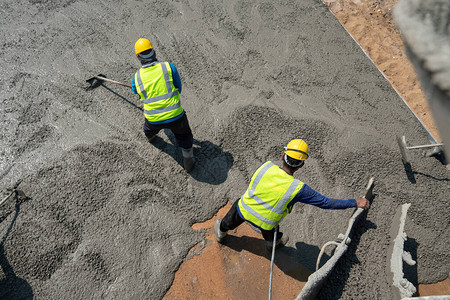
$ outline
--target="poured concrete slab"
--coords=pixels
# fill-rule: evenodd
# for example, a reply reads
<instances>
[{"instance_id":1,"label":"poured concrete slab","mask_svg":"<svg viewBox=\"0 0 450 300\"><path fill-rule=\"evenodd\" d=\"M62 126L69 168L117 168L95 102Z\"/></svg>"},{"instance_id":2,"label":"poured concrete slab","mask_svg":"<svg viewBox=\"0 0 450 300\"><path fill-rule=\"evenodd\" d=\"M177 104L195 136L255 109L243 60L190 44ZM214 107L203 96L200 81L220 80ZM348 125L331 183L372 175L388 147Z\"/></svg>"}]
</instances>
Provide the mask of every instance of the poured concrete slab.
<instances>
[{"instance_id":1,"label":"poured concrete slab","mask_svg":"<svg viewBox=\"0 0 450 300\"><path fill-rule=\"evenodd\" d=\"M7 188L22 178L21 188L31 199L22 203L7 202L0 209L2 240L1 264L5 271L0 280L0 293L7 296L19 290L39 298L161 298L170 286L176 271L191 247L205 238L190 225L210 219L228 200L236 200L244 191L252 173L267 159L280 164L282 147L292 138L303 137L310 146L311 156L298 178L327 196L338 198L358 197L369 177L377 177L377 200L367 215L366 222L356 229L357 238L330 276L321 295L351 300L360 294L385 298L390 286L384 275L390 225L396 205L412 202L406 227L409 236L416 242L417 280L424 283L443 280L449 274L448 216L449 176L437 160L422 157L420 152L412 155L413 174L406 174L395 140L395 135L406 135L413 145L427 142L426 132L381 74L320 1L155 1L151 3L134 1L87 2L74 0L57 2L33 1L2 2L1 99L2 148L0 186ZM85 91L85 80L100 73L118 81L129 83L138 66L133 50L134 42L141 36L149 37L156 49L159 59L172 61L177 67L183 80L182 105L186 109L195 137L194 152L199 165L188 175L181 167L181 153L173 143L173 136L162 133L154 146L147 143L141 129L144 121L137 98L125 87L106 85L91 91ZM297 263L314 268L318 248L344 228L351 211L326 211L298 204L281 226L290 236L291 255Z\"/></svg>"}]
</instances>

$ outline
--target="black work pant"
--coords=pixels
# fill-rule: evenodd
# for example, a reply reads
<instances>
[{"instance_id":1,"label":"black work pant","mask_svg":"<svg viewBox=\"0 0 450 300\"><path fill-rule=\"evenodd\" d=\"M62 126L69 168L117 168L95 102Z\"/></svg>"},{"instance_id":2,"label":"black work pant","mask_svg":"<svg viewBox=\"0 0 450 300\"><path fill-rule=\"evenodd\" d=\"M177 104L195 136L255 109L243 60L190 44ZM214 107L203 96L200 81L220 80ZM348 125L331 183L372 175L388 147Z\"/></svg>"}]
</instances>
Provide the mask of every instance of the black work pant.
<instances>
[{"instance_id":1,"label":"black work pant","mask_svg":"<svg viewBox=\"0 0 450 300\"><path fill-rule=\"evenodd\" d=\"M240 215L238 211L237 207L239 200L239 198L232 206L225 216L222 220L220 225L220 229L223 233L229 230L233 230L243 223L245 221ZM272 242L274 237L275 228L271 230L266 230L260 229L264 240ZM283 236L283 232L278 232L277 235L277 242Z\"/></svg>"},{"instance_id":2,"label":"black work pant","mask_svg":"<svg viewBox=\"0 0 450 300\"><path fill-rule=\"evenodd\" d=\"M159 133L160 130L164 129L168 129L172 131L178 144L181 148L188 149L192 147L193 143L193 137L191 129L185 112L184 115L179 119L172 122L161 124L150 124L146 118L145 123L143 129L146 136L149 140Z\"/></svg>"}]
</instances>

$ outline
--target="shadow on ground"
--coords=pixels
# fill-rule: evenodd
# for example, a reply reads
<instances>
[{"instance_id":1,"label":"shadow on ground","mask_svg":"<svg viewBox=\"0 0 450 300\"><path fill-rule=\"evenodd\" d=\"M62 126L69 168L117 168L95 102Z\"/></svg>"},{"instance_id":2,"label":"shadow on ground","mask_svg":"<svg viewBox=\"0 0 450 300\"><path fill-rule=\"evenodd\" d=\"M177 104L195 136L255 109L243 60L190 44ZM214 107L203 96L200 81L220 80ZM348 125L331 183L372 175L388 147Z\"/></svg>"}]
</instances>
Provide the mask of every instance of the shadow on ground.
<instances>
[{"instance_id":1,"label":"shadow on ground","mask_svg":"<svg viewBox=\"0 0 450 300\"><path fill-rule=\"evenodd\" d=\"M220 147L209 141L199 141L194 139L193 143L194 151L194 156L196 163L193 170L189 174L193 179L203 182L214 185L220 184L226 181L230 169L233 165L234 159L231 153L223 151ZM177 145L174 135L170 130L165 129L164 132L172 143L168 143L158 136L155 139L152 143L154 146L172 157L182 168L183 166L183 159L181 150Z\"/></svg>"},{"instance_id":2,"label":"shadow on ground","mask_svg":"<svg viewBox=\"0 0 450 300\"><path fill-rule=\"evenodd\" d=\"M25 279L18 277L15 273L13 268L9 262L5 254L5 250L4 245L7 238L11 232L19 214L21 202L19 200L17 196L15 196L16 203L15 206L15 214L11 223L7 231L0 244L0 265L4 274L4 278L0 280L0 299L9 299L13 300L18 299L33 299L33 291L29 283ZM29 201L29 198L25 199Z\"/></svg>"},{"instance_id":3,"label":"shadow on ground","mask_svg":"<svg viewBox=\"0 0 450 300\"><path fill-rule=\"evenodd\" d=\"M350 232L351 243L349 245L347 250L344 254L338 261L331 272L326 278L319 292L318 297L320 299L333 299L337 300L341 298L347 282L351 270L353 266L361 263L356 255L356 251L360 242L362 235L370 229L376 229L377 225L367 219L368 210L364 210L354 224ZM367 190L365 195L371 206L374 200L374 199L378 197L378 193L373 193L373 185L372 188L369 192ZM322 265L326 262L323 258L321 261Z\"/></svg>"},{"instance_id":4,"label":"shadow on ground","mask_svg":"<svg viewBox=\"0 0 450 300\"><path fill-rule=\"evenodd\" d=\"M194 169L189 173L191 177L199 181L214 185L222 184L227 178L228 172L233 165L234 160L231 153L222 151L220 147L209 141L199 141L194 139L194 155L196 162ZM164 141L161 137L157 136L156 137L152 144L157 148L171 156L182 168L183 166L183 159L181 154L181 150L177 145L174 135L170 130L166 129L164 131L170 140L171 144ZM85 90L91 90L101 86L133 107L142 112L144 110L134 103L103 84L101 81L96 80Z\"/></svg>"},{"instance_id":5,"label":"shadow on ground","mask_svg":"<svg viewBox=\"0 0 450 300\"><path fill-rule=\"evenodd\" d=\"M123 96L119 94L113 90L102 84L99 85L103 87L107 90L113 94L129 104L140 111L143 112L143 108L142 108L138 106L134 103L131 101L127 99Z\"/></svg>"},{"instance_id":6,"label":"shadow on ground","mask_svg":"<svg viewBox=\"0 0 450 300\"><path fill-rule=\"evenodd\" d=\"M311 260L310 265L315 265L315 261L320 250L317 246L309 245L301 242L296 244L297 249L292 247L286 246L280 248L276 250L274 264L287 275L299 281L304 282L308 281L308 277L313 271L298 261L306 261ZM269 265L271 260L271 254L270 250L267 250L265 246L265 241L262 239L247 236L237 237L232 235L228 235L224 240L223 245L228 247L237 252L245 250L259 256L267 258ZM305 252L309 254L300 260L299 257L304 255ZM314 253L317 253L314 259L313 255Z\"/></svg>"},{"instance_id":7,"label":"shadow on ground","mask_svg":"<svg viewBox=\"0 0 450 300\"><path fill-rule=\"evenodd\" d=\"M403 162L404 169L407 177L411 184L416 184L416 177L415 175L423 176L429 178L433 180L440 181L444 181L449 182L450 180L447 178L438 178L431 175L427 174L417 171L413 170L411 164L408 162Z\"/></svg>"},{"instance_id":8,"label":"shadow on ground","mask_svg":"<svg viewBox=\"0 0 450 300\"><path fill-rule=\"evenodd\" d=\"M403 267L404 277L405 278L413 284L416 288L416 293L412 296L419 296L418 291L418 284L419 286L417 268L418 268L417 263L411 266L406 263L403 263ZM404 251L408 252L411 254L411 258L416 262L417 262L417 250L419 246L419 244L416 240L416 239L409 237L408 236L406 240L404 243Z\"/></svg>"},{"instance_id":9,"label":"shadow on ground","mask_svg":"<svg viewBox=\"0 0 450 300\"><path fill-rule=\"evenodd\" d=\"M355 226L351 235L351 242L346 252L339 260L331 273L325 280L323 286L318 295L318 299L332 299L339 300L343 294L350 272L353 266L361 263L357 257L356 252L362 236L365 232L371 229L375 229L378 227L372 222L366 220L367 215L367 211L363 211L361 218L354 226ZM326 262L322 259L322 265Z\"/></svg>"}]
</instances>

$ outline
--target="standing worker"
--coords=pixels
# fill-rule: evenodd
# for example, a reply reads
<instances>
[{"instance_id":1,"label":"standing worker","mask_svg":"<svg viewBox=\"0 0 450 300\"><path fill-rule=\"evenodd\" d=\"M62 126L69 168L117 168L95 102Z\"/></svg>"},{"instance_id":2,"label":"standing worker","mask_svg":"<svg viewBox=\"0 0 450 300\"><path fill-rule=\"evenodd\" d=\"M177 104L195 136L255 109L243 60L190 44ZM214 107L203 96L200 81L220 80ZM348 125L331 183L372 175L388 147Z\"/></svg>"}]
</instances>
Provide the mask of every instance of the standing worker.
<instances>
[{"instance_id":1,"label":"standing worker","mask_svg":"<svg viewBox=\"0 0 450 300\"><path fill-rule=\"evenodd\" d=\"M343 200L337 199L331 199L324 196L315 191L307 185L292 176L299 169L304 166L305 161L308 157L308 147L305 141L301 139L294 139L289 142L282 155L283 165L281 168L270 161L265 162L262 166L258 168L252 177L248 188L244 195L238 200L233 205L223 219L217 219L214 226L215 238L220 244L227 233L228 230L233 230L245 221L260 229L264 239L268 248L272 248L272 244L275 230L279 225L280 221L291 211L294 204L300 202L313 205L325 209L343 209L355 207L366 209L369 208L369 201L363 198ZM276 247L281 247L287 243L288 237L280 232L277 235Z\"/></svg>"},{"instance_id":2,"label":"standing worker","mask_svg":"<svg viewBox=\"0 0 450 300\"><path fill-rule=\"evenodd\" d=\"M180 95L182 88L180 77L178 71L172 63L168 62L159 62L156 57L156 53L150 41L144 38L140 38L135 44L135 53L142 66L136 73L132 80L132 92L140 95L140 99L143 103L144 115L146 119L144 126L144 132L149 142L152 142L161 129L170 129L173 133L179 146L182 148L184 169L188 172L192 171L194 165L193 148L193 135L185 112L180 103Z\"/></svg>"}]
</instances>

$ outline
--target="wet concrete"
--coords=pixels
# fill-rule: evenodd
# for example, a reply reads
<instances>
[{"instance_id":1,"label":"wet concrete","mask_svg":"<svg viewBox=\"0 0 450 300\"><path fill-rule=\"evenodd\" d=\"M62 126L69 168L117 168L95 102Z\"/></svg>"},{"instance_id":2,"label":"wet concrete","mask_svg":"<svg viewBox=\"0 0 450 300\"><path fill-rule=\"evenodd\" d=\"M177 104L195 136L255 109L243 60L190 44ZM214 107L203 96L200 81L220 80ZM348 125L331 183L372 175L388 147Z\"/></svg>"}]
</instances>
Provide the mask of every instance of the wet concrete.
<instances>
[{"instance_id":1,"label":"wet concrete","mask_svg":"<svg viewBox=\"0 0 450 300\"><path fill-rule=\"evenodd\" d=\"M37 299L84 298L162 298L171 285L176 271L194 245L206 238L203 234L191 228L192 224L210 219L225 204L238 198L244 191L253 172L265 159L280 163L281 149L292 138L303 137L310 146L311 157L297 177L329 197L358 197L369 177L375 176L378 194L364 224L356 231L358 238L331 276L320 298L352 299L364 294L385 298L389 287L384 274L390 224L397 204L411 203L405 230L415 243L410 245L418 263L415 271L417 282L426 283L444 280L449 272L448 215L449 175L437 160L423 157L420 151L412 154L410 172L406 174L395 140L395 135L405 135L412 144L426 144L426 132L381 74L343 29L321 1L230 1L129 1L87 2L75 1L19 1L1 4L2 13L1 88L0 121L2 125L0 186L7 189L22 179L20 187L31 198L22 204L17 215L14 200L0 207L0 231L3 236L1 262L9 271L0 274L1 282L13 273L25 283ZM86 79L101 73L115 80L129 83L138 65L133 50L134 42L141 36L149 37L161 60L171 60L177 67L183 81L182 105L186 109L195 137L194 153L199 163L191 175L181 168L181 155L170 134L162 133L154 146L147 143L142 132L143 118L137 98L125 87L109 85L86 91ZM315 264L314 249L340 233L352 211L326 211L298 204L282 224L291 238L289 246L306 251L294 259L307 268Z\"/></svg>"}]
</instances>

